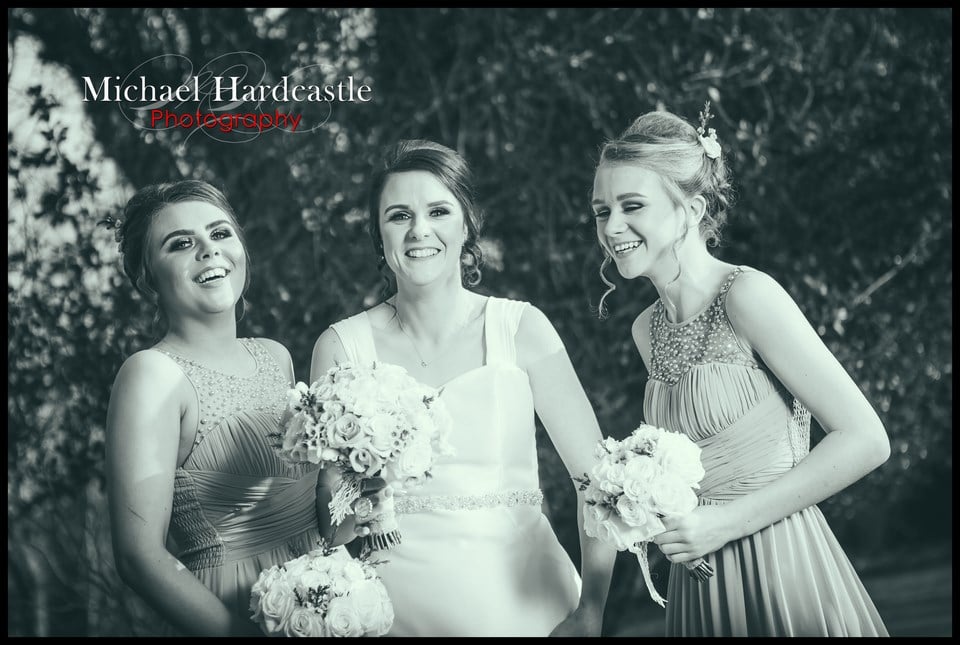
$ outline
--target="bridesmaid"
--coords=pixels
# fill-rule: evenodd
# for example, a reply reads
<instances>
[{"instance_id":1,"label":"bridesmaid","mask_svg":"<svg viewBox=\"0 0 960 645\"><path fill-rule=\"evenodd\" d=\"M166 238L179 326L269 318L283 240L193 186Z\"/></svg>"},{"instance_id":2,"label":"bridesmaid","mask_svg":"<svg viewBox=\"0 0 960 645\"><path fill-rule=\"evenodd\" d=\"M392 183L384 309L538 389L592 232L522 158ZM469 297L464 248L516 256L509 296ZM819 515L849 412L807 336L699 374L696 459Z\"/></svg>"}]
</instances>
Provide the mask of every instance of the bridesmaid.
<instances>
[{"instance_id":1,"label":"bridesmaid","mask_svg":"<svg viewBox=\"0 0 960 645\"><path fill-rule=\"evenodd\" d=\"M329 518L324 512L332 483L322 478L319 500L317 466L288 465L276 455L268 435L275 432L295 375L289 353L279 342L264 338L237 338L237 314L250 277L246 242L232 209L219 189L199 180L144 187L129 201L120 220L108 219L120 244L124 269L136 289L154 306L165 331L156 346L135 353L122 364L113 387L108 410L106 449L107 481L114 555L120 577L181 633L212 636L263 635L250 619L249 592L261 571L317 547L317 539L328 536ZM351 539L354 523L343 524L335 542ZM169 538L177 547L168 551Z\"/></svg>"},{"instance_id":2,"label":"bridesmaid","mask_svg":"<svg viewBox=\"0 0 960 645\"><path fill-rule=\"evenodd\" d=\"M749 267L729 265L710 255L706 243L716 241L729 202L727 172L714 129L707 129L709 103L697 128L667 111L641 115L618 139L604 144L593 187L593 205L598 239L608 265L612 261L625 279L649 278L660 297L636 318L631 333L650 375L643 402L646 422L686 434L700 445L706 475L701 485L699 507L688 515L665 519L666 531L654 539L672 563L667 590L666 634L674 636L887 636L880 616L816 504L862 478L887 460L891 448L881 421L855 383L817 335L786 291L771 276ZM696 583L681 564L703 556L716 573L705 582ZM828 435L809 451L809 422L812 412Z\"/></svg>"}]
</instances>

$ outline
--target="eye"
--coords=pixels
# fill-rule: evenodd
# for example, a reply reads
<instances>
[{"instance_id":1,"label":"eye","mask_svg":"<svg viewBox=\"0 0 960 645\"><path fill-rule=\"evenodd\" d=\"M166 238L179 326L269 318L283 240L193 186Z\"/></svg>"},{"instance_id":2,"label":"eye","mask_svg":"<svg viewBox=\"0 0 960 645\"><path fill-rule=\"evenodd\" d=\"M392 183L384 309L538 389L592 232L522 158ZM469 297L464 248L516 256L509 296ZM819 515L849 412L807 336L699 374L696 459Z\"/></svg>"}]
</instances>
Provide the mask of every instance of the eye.
<instances>
[{"instance_id":1,"label":"eye","mask_svg":"<svg viewBox=\"0 0 960 645\"><path fill-rule=\"evenodd\" d=\"M593 212L593 217L597 219L604 219L609 217L610 211L608 208L599 208Z\"/></svg>"},{"instance_id":2,"label":"eye","mask_svg":"<svg viewBox=\"0 0 960 645\"><path fill-rule=\"evenodd\" d=\"M440 207L434 209L430 211L430 215L434 217L438 217L443 216L451 214L450 213L449 209L444 208Z\"/></svg>"},{"instance_id":3,"label":"eye","mask_svg":"<svg viewBox=\"0 0 960 645\"><path fill-rule=\"evenodd\" d=\"M387 215L387 221L391 222L404 220L409 219L410 215L405 211L393 211Z\"/></svg>"},{"instance_id":4,"label":"eye","mask_svg":"<svg viewBox=\"0 0 960 645\"><path fill-rule=\"evenodd\" d=\"M211 238L215 240L220 240L229 238L233 236L233 232L228 228L218 228L211 233Z\"/></svg>"},{"instance_id":5,"label":"eye","mask_svg":"<svg viewBox=\"0 0 960 645\"><path fill-rule=\"evenodd\" d=\"M192 238L179 238L171 241L168 247L169 251L177 251L185 249L192 245Z\"/></svg>"},{"instance_id":6,"label":"eye","mask_svg":"<svg viewBox=\"0 0 960 645\"><path fill-rule=\"evenodd\" d=\"M645 205L641 203L637 202L625 202L623 206L624 212L630 212L642 209Z\"/></svg>"}]
</instances>

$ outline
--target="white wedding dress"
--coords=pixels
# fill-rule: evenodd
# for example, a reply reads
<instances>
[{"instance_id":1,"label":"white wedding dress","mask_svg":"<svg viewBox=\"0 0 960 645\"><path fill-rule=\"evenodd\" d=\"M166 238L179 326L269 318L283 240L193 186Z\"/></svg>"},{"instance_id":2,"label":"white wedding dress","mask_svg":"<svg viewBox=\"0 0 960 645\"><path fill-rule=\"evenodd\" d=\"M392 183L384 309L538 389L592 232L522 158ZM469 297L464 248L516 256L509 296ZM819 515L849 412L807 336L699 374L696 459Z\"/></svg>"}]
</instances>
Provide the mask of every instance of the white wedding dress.
<instances>
[{"instance_id":1,"label":"white wedding dress","mask_svg":"<svg viewBox=\"0 0 960 645\"><path fill-rule=\"evenodd\" d=\"M486 306L484 325L485 363L444 383L442 396L455 422L450 439L456 453L440 461L425 484L396 499L402 544L374 557L384 561L376 567L394 605L395 621L389 636L545 636L579 604L580 577L541 510L542 494L539 488L533 400L527 374L517 366L514 338L526 303L491 297ZM332 325L351 361L367 365L378 359L366 311Z\"/></svg>"}]
</instances>

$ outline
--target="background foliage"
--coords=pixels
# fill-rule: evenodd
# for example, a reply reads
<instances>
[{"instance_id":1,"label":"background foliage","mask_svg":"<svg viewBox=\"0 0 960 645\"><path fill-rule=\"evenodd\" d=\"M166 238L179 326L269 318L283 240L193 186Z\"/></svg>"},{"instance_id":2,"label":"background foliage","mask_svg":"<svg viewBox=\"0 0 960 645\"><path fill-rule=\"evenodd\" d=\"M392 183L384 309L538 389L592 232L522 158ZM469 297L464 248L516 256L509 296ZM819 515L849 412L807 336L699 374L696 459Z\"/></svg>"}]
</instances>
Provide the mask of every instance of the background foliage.
<instances>
[{"instance_id":1,"label":"background foliage","mask_svg":"<svg viewBox=\"0 0 960 645\"><path fill-rule=\"evenodd\" d=\"M9 634L136 634L143 630L140 608L113 573L102 490L104 422L111 381L124 357L150 343L150 316L121 275L110 234L94 224L146 183L198 176L224 187L247 232L255 269L241 334L274 337L290 347L300 379L308 377L311 344L326 325L374 303L380 286L363 219L366 176L381 147L405 136L435 139L458 149L473 165L487 219L483 292L533 301L555 322L607 434L622 437L641 420L645 371L629 337L630 322L656 295L644 281L618 281L610 318L600 322L592 312L603 290L588 198L598 147L642 112L662 107L693 119L707 97L713 100L716 127L740 194L718 256L767 271L784 285L878 410L893 441L892 459L869 476L821 505L840 541L862 567L879 553L949 539L952 519L952 220L952 11L944 9L517 9L298 9L8 9L8 81L26 44L51 70L9 90L8 103L23 106L8 126L8 519ZM258 53L273 76L320 61L375 88L371 103L338 105L324 128L303 136L270 132L246 144L228 144L176 130L152 132L134 128L115 105L79 102L79 78L121 75L158 54L180 53L198 65L239 49ZM562 465L542 435L542 474L553 520L563 543L577 557L572 490ZM620 562L606 618L612 631L624 610L644 602L632 562ZM177 73L158 62L147 64L147 77L178 84Z\"/></svg>"}]
</instances>

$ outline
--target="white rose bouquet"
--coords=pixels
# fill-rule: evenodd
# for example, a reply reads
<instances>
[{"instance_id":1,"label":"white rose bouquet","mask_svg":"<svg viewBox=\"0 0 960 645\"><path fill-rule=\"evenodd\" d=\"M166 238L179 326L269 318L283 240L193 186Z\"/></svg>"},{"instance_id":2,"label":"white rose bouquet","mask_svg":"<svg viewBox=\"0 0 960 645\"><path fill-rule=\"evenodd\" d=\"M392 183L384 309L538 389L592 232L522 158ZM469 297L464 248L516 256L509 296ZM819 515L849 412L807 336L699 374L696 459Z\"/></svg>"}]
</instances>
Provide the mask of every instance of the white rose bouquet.
<instances>
[{"instance_id":1,"label":"white rose bouquet","mask_svg":"<svg viewBox=\"0 0 960 645\"><path fill-rule=\"evenodd\" d=\"M697 507L698 499L695 491L705 473L700 461L700 448L685 435L642 423L631 435L620 441L608 437L597 444L596 463L589 474L574 478L585 492L584 527L586 533L622 551L627 550L636 554L651 598L663 607L665 602L652 584L647 557L647 545L654 537L665 530L661 520L664 516L685 514ZM686 565L691 574L700 581L714 575L710 566L701 558Z\"/></svg>"},{"instance_id":2,"label":"white rose bouquet","mask_svg":"<svg viewBox=\"0 0 960 645\"><path fill-rule=\"evenodd\" d=\"M290 461L332 465L340 469L342 479L329 505L333 522L337 524L354 511L352 504L360 498L362 478L380 476L398 493L431 477L431 470L438 457L452 453L448 438L452 425L451 418L439 396L442 392L417 382L401 367L384 363L375 363L369 367L341 362L308 387L302 381L290 390L287 409L281 422L282 442L279 454ZM364 539L365 548L387 549L400 542L401 536L393 513L385 513L369 526L373 533Z\"/></svg>"},{"instance_id":3,"label":"white rose bouquet","mask_svg":"<svg viewBox=\"0 0 960 645\"><path fill-rule=\"evenodd\" d=\"M329 549L324 546L281 565L275 565L263 571L252 588L249 608L253 619L267 636L308 637L343 637L382 636L391 628L394 618L394 610L385 588L369 562L352 558L344 549Z\"/></svg>"}]
</instances>

